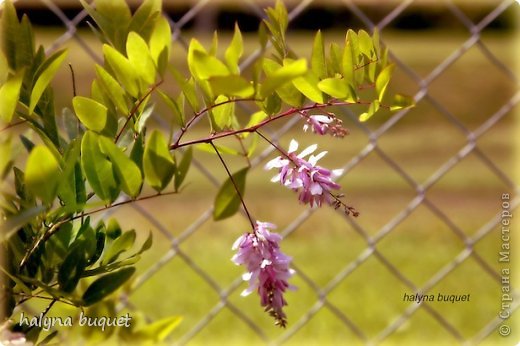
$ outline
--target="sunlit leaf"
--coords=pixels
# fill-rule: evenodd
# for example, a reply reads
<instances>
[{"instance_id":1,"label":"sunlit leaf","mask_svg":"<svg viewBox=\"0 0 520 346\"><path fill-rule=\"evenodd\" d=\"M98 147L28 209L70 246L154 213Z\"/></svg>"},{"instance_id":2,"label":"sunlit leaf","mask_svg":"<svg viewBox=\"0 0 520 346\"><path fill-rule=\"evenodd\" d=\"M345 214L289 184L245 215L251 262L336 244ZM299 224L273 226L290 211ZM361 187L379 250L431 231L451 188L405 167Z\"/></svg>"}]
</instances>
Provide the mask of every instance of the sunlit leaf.
<instances>
[{"instance_id":1,"label":"sunlit leaf","mask_svg":"<svg viewBox=\"0 0 520 346\"><path fill-rule=\"evenodd\" d=\"M153 84L155 80L156 69L155 68L155 64L152 58L147 44L141 36L134 32L130 32L127 39L126 48L128 59L136 72L145 83L142 89L145 89L149 85Z\"/></svg>"},{"instance_id":2,"label":"sunlit leaf","mask_svg":"<svg viewBox=\"0 0 520 346\"><path fill-rule=\"evenodd\" d=\"M31 93L29 109L29 113L32 113L39 101L42 95L47 87L54 77L67 55L67 51L63 50L54 54L46 60L44 64L40 68L37 72L38 78L35 83Z\"/></svg>"},{"instance_id":3,"label":"sunlit leaf","mask_svg":"<svg viewBox=\"0 0 520 346\"><path fill-rule=\"evenodd\" d=\"M136 233L134 229L129 231L125 232L119 237L114 240L111 245L107 248L102 260L101 263L103 265L109 264L117 260L120 254L130 249L134 245L136 238Z\"/></svg>"},{"instance_id":4,"label":"sunlit leaf","mask_svg":"<svg viewBox=\"0 0 520 346\"><path fill-rule=\"evenodd\" d=\"M381 102L384 97L386 90L391 78L392 73L394 69L395 65L392 64L387 66L381 71L377 77L376 81L376 85L375 89L378 96L379 102L380 100Z\"/></svg>"},{"instance_id":5,"label":"sunlit leaf","mask_svg":"<svg viewBox=\"0 0 520 346\"><path fill-rule=\"evenodd\" d=\"M75 96L72 101L75 113L82 123L89 129L96 132L101 132L105 127L107 123L108 111L106 106L92 99L86 97L80 96Z\"/></svg>"},{"instance_id":6,"label":"sunlit leaf","mask_svg":"<svg viewBox=\"0 0 520 346\"><path fill-rule=\"evenodd\" d=\"M119 185L114 174L113 165L111 161L107 159L106 155L99 149L99 135L87 130L83 137L81 145L81 164L86 177L92 189L100 199L110 203L119 195Z\"/></svg>"},{"instance_id":7,"label":"sunlit leaf","mask_svg":"<svg viewBox=\"0 0 520 346\"><path fill-rule=\"evenodd\" d=\"M362 113L359 117L359 121L364 122L368 120L370 118L378 111L380 107L380 103L378 100L374 100L370 105L367 111L367 112Z\"/></svg>"},{"instance_id":8,"label":"sunlit leaf","mask_svg":"<svg viewBox=\"0 0 520 346\"><path fill-rule=\"evenodd\" d=\"M25 172L25 182L27 189L42 199L44 203L50 204L55 197L60 177L60 168L58 162L50 150L45 145L39 145L34 147L27 160Z\"/></svg>"},{"instance_id":9,"label":"sunlit leaf","mask_svg":"<svg viewBox=\"0 0 520 346\"><path fill-rule=\"evenodd\" d=\"M24 71L20 69L20 71L6 81L0 88L0 122L9 123L12 119L14 113L19 99L20 91L23 80L24 75Z\"/></svg>"},{"instance_id":10,"label":"sunlit leaf","mask_svg":"<svg viewBox=\"0 0 520 346\"><path fill-rule=\"evenodd\" d=\"M310 69L304 76L296 78L292 82L295 87L304 95L310 100L314 102L322 104L324 101L323 95L321 91L318 87L319 80L317 76Z\"/></svg>"},{"instance_id":11,"label":"sunlit leaf","mask_svg":"<svg viewBox=\"0 0 520 346\"><path fill-rule=\"evenodd\" d=\"M208 80L212 90L215 95L220 95L235 96L243 98L248 98L254 95L255 91L253 85L244 78L238 75L227 75L225 76L220 76L212 77Z\"/></svg>"},{"instance_id":12,"label":"sunlit leaf","mask_svg":"<svg viewBox=\"0 0 520 346\"><path fill-rule=\"evenodd\" d=\"M316 34L314 39L311 60L311 68L314 73L319 79L324 79L327 75L327 69L325 57L324 46L321 30L319 30Z\"/></svg>"},{"instance_id":13,"label":"sunlit leaf","mask_svg":"<svg viewBox=\"0 0 520 346\"><path fill-rule=\"evenodd\" d=\"M270 73L267 73L267 77L263 82L260 89L260 94L262 98L267 97L277 89L285 84L290 82L294 79L303 75L307 72L307 63L305 59L300 59L292 62L288 62L281 67L277 69ZM264 64L264 69L269 70L272 68L266 64L271 60L265 59Z\"/></svg>"},{"instance_id":14,"label":"sunlit leaf","mask_svg":"<svg viewBox=\"0 0 520 346\"><path fill-rule=\"evenodd\" d=\"M413 107L415 104L413 97L407 95L397 94L396 94L390 107L390 110L393 111L400 110L406 108Z\"/></svg>"},{"instance_id":15,"label":"sunlit leaf","mask_svg":"<svg viewBox=\"0 0 520 346\"><path fill-rule=\"evenodd\" d=\"M226 64L231 72L237 74L240 72L238 62L243 53L243 41L241 33L237 23L235 23L234 35L230 44L226 50L225 55Z\"/></svg>"},{"instance_id":16,"label":"sunlit leaf","mask_svg":"<svg viewBox=\"0 0 520 346\"><path fill-rule=\"evenodd\" d=\"M322 91L331 96L338 99L343 100L350 102L356 102L356 96L354 90L346 80L338 78L328 78L323 80L318 83L318 88Z\"/></svg>"},{"instance_id":17,"label":"sunlit leaf","mask_svg":"<svg viewBox=\"0 0 520 346\"><path fill-rule=\"evenodd\" d=\"M132 197L136 197L140 193L142 182L141 172L137 164L124 154L120 148L116 146L112 140L106 137L100 136L99 139L99 144L101 149L111 160L115 174L120 184L121 189L128 195Z\"/></svg>"},{"instance_id":18,"label":"sunlit leaf","mask_svg":"<svg viewBox=\"0 0 520 346\"><path fill-rule=\"evenodd\" d=\"M117 79L122 85L128 93L132 96L136 98L139 96L139 87L137 70L135 68L132 63L119 52L110 46L105 44L103 47L103 51L106 61L114 72Z\"/></svg>"}]
</instances>

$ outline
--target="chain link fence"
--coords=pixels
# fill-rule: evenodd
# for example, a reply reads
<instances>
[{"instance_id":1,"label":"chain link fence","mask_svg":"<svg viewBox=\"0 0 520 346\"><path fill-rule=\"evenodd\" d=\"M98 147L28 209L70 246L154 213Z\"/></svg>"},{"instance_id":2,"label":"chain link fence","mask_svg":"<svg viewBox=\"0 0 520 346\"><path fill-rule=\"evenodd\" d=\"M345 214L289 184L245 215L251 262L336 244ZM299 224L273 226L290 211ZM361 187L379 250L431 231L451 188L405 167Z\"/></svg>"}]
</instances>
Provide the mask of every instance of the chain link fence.
<instances>
[{"instance_id":1,"label":"chain link fence","mask_svg":"<svg viewBox=\"0 0 520 346\"><path fill-rule=\"evenodd\" d=\"M211 200L202 198L194 208L202 211L195 220L178 222L187 225L182 231L172 232L173 222L163 214L174 213L176 201L161 202L160 208L135 203L124 207L126 213L140 219L155 232L156 253L164 250L153 263L148 263L135 283L133 290L120 307L147 311L147 300L159 299L164 306L171 297L159 289L169 286L169 281L183 281L182 274L176 275L174 268L182 268L198 278L194 282L205 287L217 297L205 312L196 306L190 307L196 317L186 318L181 329L174 339L177 344L195 343L213 321L225 314L232 321L236 320L246 339L254 342L280 344L297 340L298 334L326 313L335 323L328 332L338 334L337 343L391 343L395 334L410 332L410 321L419 317L428 321L425 328L432 328L448 343L469 344L505 342L510 345L519 340L497 338L497 328L506 322L500 316L503 276L499 259L501 232L501 193L510 193L510 209L513 214L519 203L517 182L511 174L512 152L501 162L480 145L487 135L498 128L509 128L513 125L514 111L520 101L519 77L510 60L496 53L483 36L483 31L506 11L520 11L520 6L513 0L486 2L488 10L484 17L472 18L454 0L438 1L435 6L442 8L442 15L454 17L464 28L463 39L438 58L433 67L413 66L386 40L388 27L421 1L405 0L386 4L378 11L389 10L374 20L365 10L366 1L338 0L333 4L337 8L347 9L368 31L379 29L402 78L415 93L414 98L418 106L426 107L435 114L448 132L437 135L458 137L456 147L446 148L444 155L434 158L436 169L420 174L410 173L410 163L394 157L395 148L401 145L415 146L398 141L390 146L386 137L402 124L422 126L415 109L400 111L383 122L368 126L357 122L354 113L348 108L337 110L354 128L357 137L347 138L342 146L354 142L364 144L353 156L336 159L335 165L346 169L341 182L348 182L350 176L367 161L377 160L379 169L389 173L390 185L396 178L407 192L396 202L390 197L374 202L382 213L372 222L314 209L299 209L281 231L288 247L303 229L329 218L340 219L346 230L344 251L349 253L349 242L356 242L360 252L320 270L333 272L324 280L317 280L313 271L296 256L294 262L299 289L307 292L311 300L305 303L305 313L290 317L288 329L272 332L273 327L264 327L252 313L253 309L244 308L240 300L233 298L241 289L242 282L237 269L234 281L220 280L217 273L199 262L198 253L190 251L190 242L197 242L209 233L201 229L213 227ZM403 300L403 293L415 294L437 293L443 282L461 274L461 270L470 270L477 280L490 281L495 285L487 304L487 313L477 327L461 331L462 322L455 317L458 313L467 319L462 302L449 312L433 302L402 302L402 309L368 331L363 321L377 315L388 300ZM387 254L393 236L404 232L400 229L419 210L431 214L438 227L447 230L442 236L449 240L450 261L436 264L435 269L423 272L420 280L402 267L403 262ZM461 102L473 104L473 110L485 109L485 114L468 123L458 115L436 90L456 87L442 81L453 71L453 66L462 63L471 53L483 57L479 73L499 74L501 82L507 85L507 95L491 100L484 94L475 93ZM485 210L479 210L479 196L468 195L456 185L448 195L457 210L457 199L472 200L462 218L471 218L473 222L465 223L430 192L458 167L468 181L482 173L497 183L491 189L494 200L484 205ZM370 275L389 277L388 282L378 289L380 303L371 306L362 318L351 308L346 308L345 300L357 300L355 296L338 296L338 292L346 291L345 282L367 266L379 268ZM87 16L85 10L70 18L51 0L38 0L64 23L65 31L47 49L53 51L73 41L93 60L99 63L101 58L78 31L77 27ZM180 19L170 21L174 39L179 46L186 48L189 37L184 31L186 26L212 4L211 0L197 1ZM216 173L201 161L194 160L194 167L207 181L208 189L217 189L225 177ZM415 255L406 260L420 266L431 236L422 234L416 241ZM274 141L285 141L299 120L294 119L269 133ZM320 5L319 1L305 0L291 5L290 20L295 20L313 6ZM507 310L511 314L510 321L518 320L519 291L511 288L512 303ZM271 148L261 152L250 161L258 173L266 158L273 157ZM264 12L260 4L250 0L239 4L261 19ZM177 295L202 295L190 280ZM399 297L386 297L386 285L399 286L402 292ZM155 286L158 296L136 298L145 287ZM247 69L258 55L253 52L243 60L242 68ZM436 129L429 123L421 128L427 141L429 131ZM226 252L211 261L227 261L232 252ZM191 314L189 310L179 310L172 305L172 314ZM514 140L511 135L505 141L510 151ZM476 171L465 164L468 160L478 166ZM297 306L296 292L288 303ZM318 338L305 340L309 343L321 344ZM365 277L367 287L373 285L371 277ZM483 78L469 83L487 83ZM481 107L481 102L489 102L491 106ZM431 145L442 145L442 139ZM419 221L414 227L424 227ZM326 256L315 251L314 256ZM463 266L470 261L470 269ZM269 221L277 222L274 215ZM250 297L241 300L256 300Z\"/></svg>"}]
</instances>

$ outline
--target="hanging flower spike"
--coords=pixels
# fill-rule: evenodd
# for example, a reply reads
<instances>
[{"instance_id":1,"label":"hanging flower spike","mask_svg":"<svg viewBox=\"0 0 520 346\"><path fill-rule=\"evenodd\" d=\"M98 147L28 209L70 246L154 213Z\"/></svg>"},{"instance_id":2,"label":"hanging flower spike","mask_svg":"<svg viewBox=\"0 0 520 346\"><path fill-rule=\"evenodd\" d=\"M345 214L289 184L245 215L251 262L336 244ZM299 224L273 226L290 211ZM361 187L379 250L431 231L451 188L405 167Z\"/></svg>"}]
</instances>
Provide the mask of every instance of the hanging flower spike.
<instances>
[{"instance_id":1,"label":"hanging flower spike","mask_svg":"<svg viewBox=\"0 0 520 346\"><path fill-rule=\"evenodd\" d=\"M293 139L291 141L289 150L287 154L287 159L280 156L270 161L265 165L265 169L269 170L273 168L279 168L279 173L271 179L272 183L278 181L285 186L299 192L299 198L300 202L314 206L320 206L325 202L332 205L337 199L332 194L331 190L339 190L341 186L332 180L338 177L343 173L343 169L329 170L317 165L318 160L325 156L327 152L322 152L317 155L311 155L317 148L316 144L309 146L298 155L294 155L298 147L298 143ZM309 160L303 159L310 154Z\"/></svg>"},{"instance_id":2,"label":"hanging flower spike","mask_svg":"<svg viewBox=\"0 0 520 346\"><path fill-rule=\"evenodd\" d=\"M309 115L305 112L299 112L306 120L306 124L304 124L303 129L306 132L310 127L313 132L320 135L324 135L328 133L335 137L339 137L341 138L349 134L348 130L343 127L341 120L331 113L327 113L327 115Z\"/></svg>"},{"instance_id":3,"label":"hanging flower spike","mask_svg":"<svg viewBox=\"0 0 520 346\"><path fill-rule=\"evenodd\" d=\"M276 228L276 226L270 223L257 221L254 232L244 234L236 240L232 248L238 252L232 257L232 261L238 265L243 265L247 268L247 272L242 277L244 281L248 281L249 285L240 295L245 296L257 290L261 298L261 304L265 309L275 320L275 324L285 328L287 323L286 316L282 309L287 303L282 294L288 289L293 287L288 284L288 279L294 274L294 270L288 268L292 258L282 253L279 247L279 241L283 238L276 233L272 233L268 230Z\"/></svg>"}]
</instances>

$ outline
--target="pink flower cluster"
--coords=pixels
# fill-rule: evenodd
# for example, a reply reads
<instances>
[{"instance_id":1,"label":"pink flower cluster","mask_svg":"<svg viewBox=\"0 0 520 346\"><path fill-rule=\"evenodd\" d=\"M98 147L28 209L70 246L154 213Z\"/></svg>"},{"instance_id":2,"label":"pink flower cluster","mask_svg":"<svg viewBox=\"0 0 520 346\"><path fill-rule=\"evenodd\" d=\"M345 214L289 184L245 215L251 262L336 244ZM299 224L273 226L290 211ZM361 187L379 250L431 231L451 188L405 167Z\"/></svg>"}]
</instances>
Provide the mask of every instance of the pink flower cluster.
<instances>
[{"instance_id":1,"label":"pink flower cluster","mask_svg":"<svg viewBox=\"0 0 520 346\"><path fill-rule=\"evenodd\" d=\"M232 261L238 265L243 265L247 268L247 272L242 276L244 280L249 282L249 287L242 292L243 297L257 290L261 298L261 304L269 314L275 318L275 324L285 327L287 322L283 308L287 303L283 296L284 291L291 287L288 283L288 279L294 274L294 270L290 269L289 265L292 259L281 252L279 246L279 241L283 238L276 233L272 233L268 230L276 228L276 226L270 223L257 221L255 229L253 233L245 233L234 242L233 250L238 250L236 254L232 257Z\"/></svg>"},{"instance_id":2,"label":"pink flower cluster","mask_svg":"<svg viewBox=\"0 0 520 346\"><path fill-rule=\"evenodd\" d=\"M298 155L294 154L298 148L298 143L293 139L290 144L289 149L285 157L280 156L270 161L265 165L265 169L269 170L275 168L279 169L279 173L270 180L273 182L279 182L285 186L299 192L299 200L303 203L312 206L321 206L323 202L331 204L335 201L330 190L339 190L341 186L332 180L343 173L343 169L329 170L317 165L318 160L325 156L327 152L325 151L315 155L311 155L317 148L316 144L309 146ZM308 161L304 158L309 155Z\"/></svg>"},{"instance_id":3,"label":"pink flower cluster","mask_svg":"<svg viewBox=\"0 0 520 346\"><path fill-rule=\"evenodd\" d=\"M309 115L305 113L301 113L303 117L307 119L303 127L303 130L306 131L311 128L313 132L320 135L324 135L328 133L335 137L343 137L349 133L347 129L343 127L341 120L336 117L332 114L324 115Z\"/></svg>"}]
</instances>

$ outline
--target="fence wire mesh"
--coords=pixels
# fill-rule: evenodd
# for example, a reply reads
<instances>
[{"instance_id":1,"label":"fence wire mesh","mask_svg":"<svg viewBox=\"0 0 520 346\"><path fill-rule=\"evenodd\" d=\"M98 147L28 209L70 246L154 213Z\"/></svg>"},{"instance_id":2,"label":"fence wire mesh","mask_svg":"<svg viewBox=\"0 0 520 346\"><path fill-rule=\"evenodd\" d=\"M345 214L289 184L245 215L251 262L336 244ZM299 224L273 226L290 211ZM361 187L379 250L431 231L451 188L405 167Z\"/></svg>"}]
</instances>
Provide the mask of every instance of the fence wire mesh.
<instances>
[{"instance_id":1,"label":"fence wire mesh","mask_svg":"<svg viewBox=\"0 0 520 346\"><path fill-rule=\"evenodd\" d=\"M511 212L519 206L518 185L511 173L512 153L500 162L483 147L487 135L497 129L512 127L515 109L520 101L519 77L510 60L496 53L496 49L486 41L483 31L505 12L519 5L513 0L487 2L487 13L479 18L472 18L455 0L437 1L437 12L442 7L442 16L452 16L466 29L462 41L451 47L447 54L431 52L438 60L430 67L413 65L387 42L387 28L421 1L407 0L389 3L381 8L389 10L375 21L364 9L365 1L339 0L333 6L347 9L369 31L379 29L401 76L410 86L419 109L427 109L436 115L447 131L432 137L426 133L437 130L429 123L419 130L425 131L424 140L440 137L432 146L443 145L443 136L457 137L456 146L446 147L443 154L433 158L437 169L419 174L410 170L414 164L395 157L396 146L413 146L417 143L389 143L403 133L395 129L414 123L417 130L422 122L417 109L400 111L383 122L369 126L359 123L350 108L336 110L355 127L356 137L348 138L340 145L349 145L353 142L364 143L354 155L335 159L345 169L341 182L348 182L357 169L368 161L378 161L377 170L383 170L391 183L397 181L407 192L395 202L390 197L374 202L382 214L373 213L378 222L368 222L362 217L358 219L314 209L297 209L281 232L289 244L306 227L327 226L327 218L341 219L346 230L344 252L350 252L349 243L362 241L347 259L320 269L329 272L326 280L316 279L315 270L309 269L309 261L293 261L299 288L313 298L302 315L292 316L288 329L274 332L258 322L258 316L233 297L241 290L242 282L237 269L234 280L220 280L219 275L200 262L198 253L193 250L202 237L213 237L206 229L218 227L212 222L211 199L201 197L194 207L201 214L191 221L185 220L176 224L182 215L172 219L164 214L175 214L176 200L162 200L160 205L131 204L111 213L125 213L155 231L156 252L163 251L156 261L143 267L130 295L121 303L121 307L144 310L151 319L159 317L147 308L149 300L159 300L159 304L168 304L171 294L192 295L216 294L215 303L208 305L206 298L200 298L209 309L201 312L198 306L191 306L194 318L186 318L182 329L172 341L179 345L194 342L222 314L233 315L231 320L241 321L240 329L251 341L279 344L291 341L326 312L334 317L337 341L377 344L394 340L392 336L406 331L414 317L424 319L448 342L466 344L495 343L498 328L503 322L499 315L502 279L496 246L501 230L501 193L509 193ZM486 316L480 319L478 327L462 331L463 321L456 319L458 312L444 310L431 303L403 302L402 308L368 331L364 321L380 313L388 299L402 300L402 296L388 298L385 287L376 288L379 304L371 305L371 311L355 310L344 301L366 296L338 296L338 292L345 291L350 277L369 274L363 281L367 287L372 285L372 275L389 277L385 285L399 286L405 292L424 294L433 292L445 282L460 274L461 267L467 262L473 275L484 281L492 281L495 288L487 305ZM453 65L464 64L467 56L478 54L485 60L474 73L501 75L501 82L508 85L507 94L492 101L484 93L459 96L467 98L461 102L473 104L472 112L488 112L476 118L483 121L466 121L439 93L439 89L460 89L443 81L453 72ZM419 210L430 213L447 240L451 260L439 263L420 275L403 268L404 263L412 262L421 267L422 256L437 256L426 253L429 235L417 240L417 247L405 261L398 260L387 250L393 243L386 240L404 232L402 228L411 218L416 228L424 227L413 215ZM466 190L453 185L447 198L456 201L469 199L478 201L467 204L468 214L458 217L432 191L458 167L469 184L480 182L476 177L482 174L495 181L490 193L495 199L490 203L479 203L480 196L464 196ZM94 61L100 63L101 57L76 28L88 15L83 10L70 19L53 0L38 0L64 23L65 30L47 49L53 51L74 42ZM180 19L169 18L176 46L187 48L189 36L184 29L216 1L197 1ZM224 176L209 168L204 162L195 160L194 168L208 182L207 189L214 190L222 183ZM290 11L290 21L296 20L304 12L311 12L321 1L306 0L297 3ZM295 119L270 133L273 141L285 141L299 121ZM272 153L272 147L251 158L251 167L257 171ZM239 4L262 20L264 13L262 6L251 0ZM508 310L513 318L518 315L519 290L512 290L513 302ZM173 293L166 289L170 281L185 281L184 289ZM242 69L247 69L259 54L253 52L243 60ZM225 252L210 261L227 261L231 252ZM170 310L173 314L188 315L190 310L177 310L173 305ZM147 297L137 298L144 286L148 286ZM183 276L188 270L198 278L187 280ZM505 140L511 149L513 138L511 131ZM487 83L484 79L472 79L469 83ZM461 217L472 218L472 222L462 224ZM285 208L274 200L272 208ZM186 225L182 231L171 232L180 225ZM289 304L297 305L295 292ZM313 214L318 214L319 221L311 222ZM479 108L484 100L492 106ZM433 39L424 32L424 40ZM156 120L159 124L165 121L159 116ZM376 179L381 176L371 175L367 179ZM319 338L308 341L321 343ZM315 257L325 253L314 252ZM458 311L465 308L457 305Z\"/></svg>"}]
</instances>

